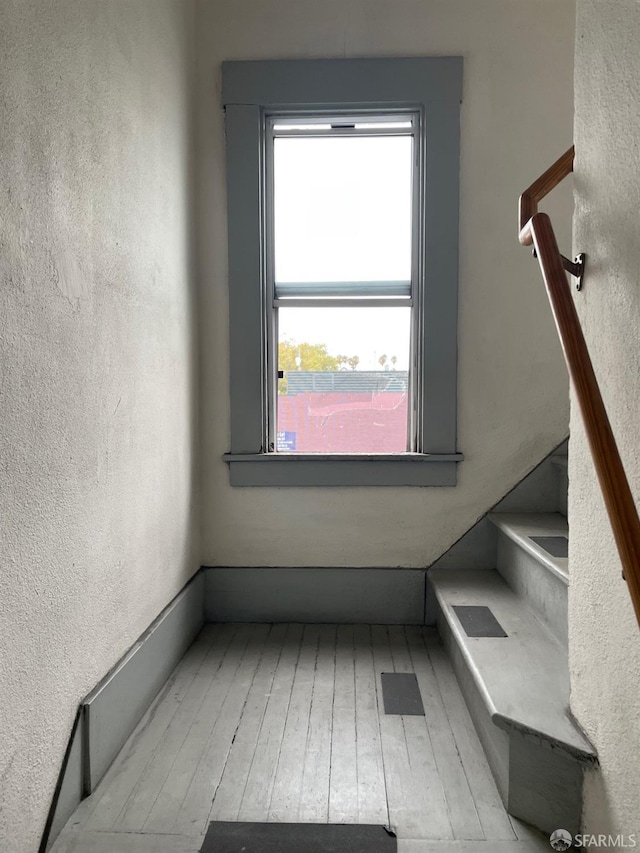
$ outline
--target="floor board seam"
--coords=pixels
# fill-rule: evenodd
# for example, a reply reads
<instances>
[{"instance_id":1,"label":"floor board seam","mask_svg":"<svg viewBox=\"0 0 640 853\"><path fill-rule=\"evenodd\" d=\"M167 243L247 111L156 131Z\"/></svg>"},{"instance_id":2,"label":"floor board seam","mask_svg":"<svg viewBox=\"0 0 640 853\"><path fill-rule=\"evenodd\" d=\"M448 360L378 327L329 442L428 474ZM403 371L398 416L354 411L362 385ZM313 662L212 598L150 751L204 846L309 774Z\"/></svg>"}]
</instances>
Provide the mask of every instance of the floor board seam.
<instances>
[{"instance_id":1,"label":"floor board seam","mask_svg":"<svg viewBox=\"0 0 640 853\"><path fill-rule=\"evenodd\" d=\"M453 729L449 723L452 738L456 753L458 757L460 766L463 774L470 794L470 798L482 833L482 839L458 839L471 841L480 840L486 840L484 829L480 815L478 811L476 799L473 795L472 787L470 783L466 766L462 756L460 753L459 746ZM442 686L442 680L438 673L439 667L434 665L427 640L423 635L423 639L425 650L431 664L444 714L449 720L449 716L444 698Z\"/></svg>"},{"instance_id":2,"label":"floor board seam","mask_svg":"<svg viewBox=\"0 0 640 853\"><path fill-rule=\"evenodd\" d=\"M188 727L184 737L180 746L177 750L166 780L160 787L143 825L143 830L149 820L155 806L160 796L166 785L166 782L170 777L180 753L192 730L199 712L202 708L206 701L210 687L204 693L191 722ZM214 673L208 679L212 683L219 672L228 649L237 633L237 627L229 638L229 642L224 646ZM205 663L209 658L209 653L214 648L212 643L195 675L194 679L201 674Z\"/></svg>"},{"instance_id":3,"label":"floor board seam","mask_svg":"<svg viewBox=\"0 0 640 853\"><path fill-rule=\"evenodd\" d=\"M272 625L265 639L259 654L258 659L252 673L251 681L246 692L242 706L239 715L237 724L235 728L226 753L224 762L211 802L207 816L206 822L209 823L211 818L211 812L217 795L223 781L225 772L227 768L238 732L242 723L244 714L251 691L255 683L256 677L274 632L274 625ZM252 757L252 762L255 755L255 751ZM283 638L281 649L284 642Z\"/></svg>"},{"instance_id":4,"label":"floor board seam","mask_svg":"<svg viewBox=\"0 0 640 853\"><path fill-rule=\"evenodd\" d=\"M319 632L317 639L313 683L309 707L309 713L307 719L307 731L305 741L305 753L303 766L302 781L300 793L298 801L297 818L299 820L300 814L301 800L304 789L307 766L307 760L309 748L309 743L312 711L314 698L316 691L318 668L318 664L320 652L321 632Z\"/></svg>"},{"instance_id":5,"label":"floor board seam","mask_svg":"<svg viewBox=\"0 0 640 853\"><path fill-rule=\"evenodd\" d=\"M250 647L252 634L247 633L247 637L226 689L224 697L220 703L220 709L222 709L228 698L238 672L246 658L248 650ZM195 778L209 749L221 717L217 717L208 735L199 759L194 769L192 777L192 781L182 801L181 808L183 807ZM224 653L223 662L231 646L231 642ZM238 629L237 633L234 634L234 638L242 632Z\"/></svg>"},{"instance_id":6,"label":"floor board seam","mask_svg":"<svg viewBox=\"0 0 640 853\"><path fill-rule=\"evenodd\" d=\"M298 669L304 646L304 640L308 625L304 626L300 638L294 669L289 696L289 700L287 704L287 709L283 726L283 734L273 775L273 781L270 794L267 814L270 815L272 810L274 792L282 755L284 739L290 716L291 706L294 694L295 683L298 675Z\"/></svg>"},{"instance_id":7,"label":"floor board seam","mask_svg":"<svg viewBox=\"0 0 640 853\"><path fill-rule=\"evenodd\" d=\"M255 761L258 746L264 725L265 718L267 713L273 688L286 644L286 640L289 635L291 626L287 625L281 644L277 662L274 668L269 687L269 695L265 702L261 717L256 740L256 748L254 749L240 800L238 815L242 812L242 808L244 803L246 792L251 774ZM246 700L241 717L241 721L246 707ZM221 783L225 773L221 776L220 785ZM209 815L209 821L211 818L211 809ZM213 809L214 797L211 808ZM247 701L250 692L247 693Z\"/></svg>"}]
</instances>

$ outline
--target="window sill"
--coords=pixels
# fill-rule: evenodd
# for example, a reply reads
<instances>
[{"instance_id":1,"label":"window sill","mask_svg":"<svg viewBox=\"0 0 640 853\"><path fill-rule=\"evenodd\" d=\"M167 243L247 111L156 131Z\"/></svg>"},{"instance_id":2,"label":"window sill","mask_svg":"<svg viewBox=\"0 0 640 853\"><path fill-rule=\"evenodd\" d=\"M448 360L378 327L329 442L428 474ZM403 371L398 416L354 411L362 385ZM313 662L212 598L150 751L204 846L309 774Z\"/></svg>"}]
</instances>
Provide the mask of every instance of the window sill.
<instances>
[{"instance_id":1,"label":"window sill","mask_svg":"<svg viewBox=\"0 0 640 853\"><path fill-rule=\"evenodd\" d=\"M227 453L223 457L230 467L230 484L234 486L455 486L457 479L457 463L464 459L462 453L440 454L431 453L375 454L355 454L249 453L245 454Z\"/></svg>"}]
</instances>

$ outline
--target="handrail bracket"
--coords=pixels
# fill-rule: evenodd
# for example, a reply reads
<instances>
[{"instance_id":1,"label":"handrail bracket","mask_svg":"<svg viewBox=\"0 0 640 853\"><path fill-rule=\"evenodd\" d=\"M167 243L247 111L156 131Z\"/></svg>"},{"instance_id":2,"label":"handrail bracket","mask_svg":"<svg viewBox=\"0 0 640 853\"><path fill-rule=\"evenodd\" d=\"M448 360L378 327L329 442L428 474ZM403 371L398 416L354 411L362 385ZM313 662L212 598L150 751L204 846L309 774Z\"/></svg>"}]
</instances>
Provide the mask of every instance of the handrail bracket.
<instances>
[{"instance_id":1,"label":"handrail bracket","mask_svg":"<svg viewBox=\"0 0 640 853\"><path fill-rule=\"evenodd\" d=\"M577 279L576 288L579 292L582 289L586 263L586 253L580 253L575 256L575 260L571 261L563 255L560 255L565 271ZM537 259L538 256L535 247L532 251L532 256Z\"/></svg>"},{"instance_id":2,"label":"handrail bracket","mask_svg":"<svg viewBox=\"0 0 640 853\"><path fill-rule=\"evenodd\" d=\"M585 253L579 253L573 262L571 261L563 255L561 255L564 268L570 275L577 279L576 288L579 292L582 288L586 262L586 257Z\"/></svg>"}]
</instances>

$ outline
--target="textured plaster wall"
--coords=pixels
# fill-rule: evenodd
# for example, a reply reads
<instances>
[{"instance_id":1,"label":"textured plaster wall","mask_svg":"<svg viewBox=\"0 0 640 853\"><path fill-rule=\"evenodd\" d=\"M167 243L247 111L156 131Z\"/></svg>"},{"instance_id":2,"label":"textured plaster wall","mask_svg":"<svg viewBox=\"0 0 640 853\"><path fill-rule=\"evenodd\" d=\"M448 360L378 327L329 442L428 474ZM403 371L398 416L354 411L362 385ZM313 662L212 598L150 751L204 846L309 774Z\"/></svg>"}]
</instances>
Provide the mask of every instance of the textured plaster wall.
<instances>
[{"instance_id":1,"label":"textured plaster wall","mask_svg":"<svg viewBox=\"0 0 640 853\"><path fill-rule=\"evenodd\" d=\"M203 560L212 565L330 565L421 566L435 558L565 436L568 428L568 395L566 373L537 266L516 241L516 203L519 193L572 143L574 3L563 0L325 0L200 0L200 237L203 512ZM466 58L462 115L459 350L459 449L466 455L456 489L313 489L231 489L221 455L229 449L228 380L228 319L223 116L220 107L220 62L225 59L391 56L461 54ZM566 227L559 234L568 252L572 206L570 187L566 185L549 208Z\"/></svg>"},{"instance_id":2,"label":"textured plaster wall","mask_svg":"<svg viewBox=\"0 0 640 853\"><path fill-rule=\"evenodd\" d=\"M588 254L588 274L583 292L576 300L600 385L636 501L640 507L640 244L638 239L640 106L640 5L634 0L578 0L575 83L576 198L574 247ZM572 708L598 750L602 770L588 776L584 812L585 829L590 833L634 834L640 846L640 637L587 446L577 404L572 398L571 422L569 511L571 584L569 601Z\"/></svg>"},{"instance_id":3,"label":"textured plaster wall","mask_svg":"<svg viewBox=\"0 0 640 853\"><path fill-rule=\"evenodd\" d=\"M193 54L193 7L184 0L0 0L0 851L33 853L37 848L78 701L104 675L188 579L198 565L192 536L194 409L192 302L190 266L191 103Z\"/></svg>"}]
</instances>

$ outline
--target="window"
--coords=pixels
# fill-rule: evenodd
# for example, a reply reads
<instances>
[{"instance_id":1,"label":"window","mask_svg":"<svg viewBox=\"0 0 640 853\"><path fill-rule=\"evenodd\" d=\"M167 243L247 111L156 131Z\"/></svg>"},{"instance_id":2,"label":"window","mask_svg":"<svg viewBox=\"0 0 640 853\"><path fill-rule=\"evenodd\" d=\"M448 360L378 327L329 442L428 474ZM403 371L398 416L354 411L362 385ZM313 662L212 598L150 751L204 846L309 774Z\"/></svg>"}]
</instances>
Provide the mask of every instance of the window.
<instances>
[{"instance_id":1,"label":"window","mask_svg":"<svg viewBox=\"0 0 640 853\"><path fill-rule=\"evenodd\" d=\"M226 112L231 352L231 452L226 455L233 485L456 485L456 464L462 457L456 449L456 370L459 105L461 93L462 59L447 57L418 59L233 62L223 63L223 104Z\"/></svg>"},{"instance_id":2,"label":"window","mask_svg":"<svg viewBox=\"0 0 640 853\"><path fill-rule=\"evenodd\" d=\"M271 395L267 424L268 446L277 452L352 453L397 453L415 449L415 433L412 427L413 374L411 353L418 292L414 246L419 233L413 212L419 184L415 154L419 144L419 115L337 115L326 116L266 117L265 206L267 276L267 346L269 355L266 386Z\"/></svg>"}]
</instances>

